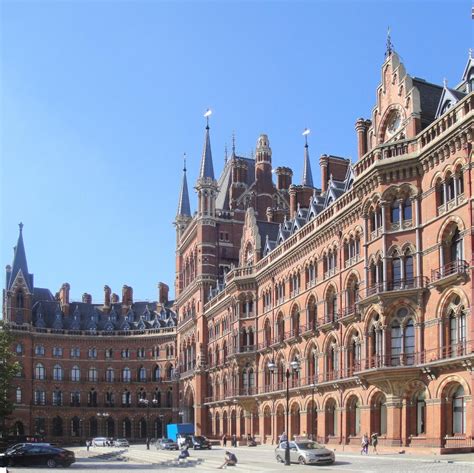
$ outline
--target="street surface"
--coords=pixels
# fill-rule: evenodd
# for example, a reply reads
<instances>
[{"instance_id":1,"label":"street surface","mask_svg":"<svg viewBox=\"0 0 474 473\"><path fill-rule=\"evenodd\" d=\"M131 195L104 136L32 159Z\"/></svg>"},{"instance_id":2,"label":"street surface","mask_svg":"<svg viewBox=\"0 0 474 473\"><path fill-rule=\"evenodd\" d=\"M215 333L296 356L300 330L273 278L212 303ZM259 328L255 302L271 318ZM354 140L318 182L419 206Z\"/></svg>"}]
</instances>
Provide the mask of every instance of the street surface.
<instances>
[{"instance_id":1,"label":"street surface","mask_svg":"<svg viewBox=\"0 0 474 473\"><path fill-rule=\"evenodd\" d=\"M290 467L276 463L273 446L261 446L253 448L244 447L227 448L237 454L238 462L237 467L228 467L229 471L255 473L260 472L271 473L282 472L286 470L303 473L309 470L325 472L342 473L356 472L361 473L421 473L425 472L436 473L450 472L455 473L474 473L474 454L439 456L423 456L384 454L364 456L354 453L336 453L336 464L329 466L305 466L294 464ZM77 462L69 468L55 468L56 472L66 472L75 473L102 470L107 473L141 472L164 471L172 473L181 471L214 472L222 464L225 450L221 447L216 447L209 451L190 451L190 457L186 463L176 464L177 452L158 451L152 446L148 452L143 445L135 445L128 449L96 447L87 452L85 448L72 448L76 454ZM15 467L8 469L13 473L30 471L47 470L47 468L29 467Z\"/></svg>"}]
</instances>

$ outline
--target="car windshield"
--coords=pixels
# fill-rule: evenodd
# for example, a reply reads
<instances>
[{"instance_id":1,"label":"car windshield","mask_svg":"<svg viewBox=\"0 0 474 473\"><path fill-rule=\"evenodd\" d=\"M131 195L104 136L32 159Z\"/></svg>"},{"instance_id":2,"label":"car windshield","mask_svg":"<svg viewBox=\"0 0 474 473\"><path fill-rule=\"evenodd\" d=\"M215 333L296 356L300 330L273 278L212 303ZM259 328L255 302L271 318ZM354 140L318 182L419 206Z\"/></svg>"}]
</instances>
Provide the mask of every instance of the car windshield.
<instances>
[{"instance_id":1,"label":"car windshield","mask_svg":"<svg viewBox=\"0 0 474 473\"><path fill-rule=\"evenodd\" d=\"M12 453L24 447L25 446L21 444L17 444L9 448L4 452L7 453Z\"/></svg>"},{"instance_id":2,"label":"car windshield","mask_svg":"<svg viewBox=\"0 0 474 473\"><path fill-rule=\"evenodd\" d=\"M206 438L202 436L195 436L195 440L198 441L206 441Z\"/></svg>"},{"instance_id":3,"label":"car windshield","mask_svg":"<svg viewBox=\"0 0 474 473\"><path fill-rule=\"evenodd\" d=\"M323 448L323 447L315 442L297 442L297 445L299 449L306 450Z\"/></svg>"}]
</instances>

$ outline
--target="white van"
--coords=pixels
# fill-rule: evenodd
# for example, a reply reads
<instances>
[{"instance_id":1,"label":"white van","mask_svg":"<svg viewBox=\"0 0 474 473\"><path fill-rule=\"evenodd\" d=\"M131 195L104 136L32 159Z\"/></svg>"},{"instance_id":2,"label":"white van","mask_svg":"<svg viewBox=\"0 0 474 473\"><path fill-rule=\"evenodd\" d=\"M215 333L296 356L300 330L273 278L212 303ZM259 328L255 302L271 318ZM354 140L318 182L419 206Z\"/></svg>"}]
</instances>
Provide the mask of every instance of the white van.
<instances>
[{"instance_id":1,"label":"white van","mask_svg":"<svg viewBox=\"0 0 474 473\"><path fill-rule=\"evenodd\" d=\"M107 444L107 439L104 437L96 437L98 438L93 438L92 443L93 446L106 446Z\"/></svg>"}]
</instances>

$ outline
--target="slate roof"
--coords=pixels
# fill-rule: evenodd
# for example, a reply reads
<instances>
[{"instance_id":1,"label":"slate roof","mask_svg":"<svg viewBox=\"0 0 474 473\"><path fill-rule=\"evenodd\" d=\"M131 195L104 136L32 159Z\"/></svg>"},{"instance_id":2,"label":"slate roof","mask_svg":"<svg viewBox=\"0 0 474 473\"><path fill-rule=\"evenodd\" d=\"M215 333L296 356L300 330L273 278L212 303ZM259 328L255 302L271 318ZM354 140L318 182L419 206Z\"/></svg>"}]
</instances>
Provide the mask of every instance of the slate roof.
<instances>
[{"instance_id":1,"label":"slate roof","mask_svg":"<svg viewBox=\"0 0 474 473\"><path fill-rule=\"evenodd\" d=\"M206 127L204 147L202 155L200 171L199 178L206 178L215 179L212 159L212 155L210 142L209 129L209 125Z\"/></svg>"},{"instance_id":2,"label":"slate roof","mask_svg":"<svg viewBox=\"0 0 474 473\"><path fill-rule=\"evenodd\" d=\"M12 268L10 273L7 273L7 282L6 287L8 291L13 284L20 271L22 273L29 291L32 292L34 287L33 274L28 273L28 269L26 255L23 239L22 229L24 224L20 224L20 230L18 239L17 244L14 249L14 256Z\"/></svg>"},{"instance_id":3,"label":"slate roof","mask_svg":"<svg viewBox=\"0 0 474 473\"><path fill-rule=\"evenodd\" d=\"M419 90L421 107L421 124L423 129L435 120L437 110L440 98L443 91L443 87L435 84L430 83L422 79L414 77L413 80L413 85Z\"/></svg>"},{"instance_id":4,"label":"slate roof","mask_svg":"<svg viewBox=\"0 0 474 473\"><path fill-rule=\"evenodd\" d=\"M181 190L179 199L177 215L186 216L191 216L190 204L188 188L186 172L186 166L183 169L183 178Z\"/></svg>"}]
</instances>

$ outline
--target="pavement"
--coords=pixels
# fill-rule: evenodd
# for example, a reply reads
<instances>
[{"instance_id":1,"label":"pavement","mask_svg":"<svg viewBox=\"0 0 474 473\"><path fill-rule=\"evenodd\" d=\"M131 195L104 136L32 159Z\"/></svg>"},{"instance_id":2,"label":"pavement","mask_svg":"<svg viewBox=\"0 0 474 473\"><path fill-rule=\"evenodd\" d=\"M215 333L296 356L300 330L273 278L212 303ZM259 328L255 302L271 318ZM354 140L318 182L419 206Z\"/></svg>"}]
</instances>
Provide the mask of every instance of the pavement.
<instances>
[{"instance_id":1,"label":"pavement","mask_svg":"<svg viewBox=\"0 0 474 473\"><path fill-rule=\"evenodd\" d=\"M276 462L272 446L226 448L235 453L238 459L238 466L226 468L232 472L251 473L256 472L275 473L287 470L292 472L301 471L301 473L313 468L323 472L344 473L354 472L361 473L462 473L474 473L474 453L437 456L438 455L385 454L362 456L356 453L336 452L336 461L334 465L326 466L307 466L294 464L289 467ZM56 468L57 472L84 473L90 471L103 471L107 473L120 473L136 471L148 472L164 470L171 473L195 470L200 473L216 472L217 468L223 463L225 448L217 447L210 450L200 451L191 450L189 459L179 464L176 460L179 452L156 450L152 445L149 451L144 445L134 445L128 449L120 448L96 447L87 452L84 447L70 448L75 452L77 461L69 468ZM14 473L25 471L36 471L36 468L15 468L9 470Z\"/></svg>"}]
</instances>

